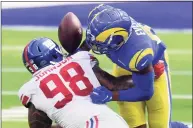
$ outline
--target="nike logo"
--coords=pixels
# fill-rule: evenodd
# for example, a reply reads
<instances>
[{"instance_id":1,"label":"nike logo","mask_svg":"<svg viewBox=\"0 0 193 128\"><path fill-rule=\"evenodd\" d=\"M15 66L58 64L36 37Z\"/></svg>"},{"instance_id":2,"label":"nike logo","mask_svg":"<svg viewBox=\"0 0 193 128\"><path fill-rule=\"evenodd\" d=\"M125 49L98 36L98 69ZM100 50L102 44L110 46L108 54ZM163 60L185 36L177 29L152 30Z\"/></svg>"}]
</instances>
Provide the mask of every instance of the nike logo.
<instances>
[{"instance_id":1,"label":"nike logo","mask_svg":"<svg viewBox=\"0 0 193 128\"><path fill-rule=\"evenodd\" d=\"M147 60L142 64L140 65L143 66L147 63L147 61L149 60Z\"/></svg>"},{"instance_id":2,"label":"nike logo","mask_svg":"<svg viewBox=\"0 0 193 128\"><path fill-rule=\"evenodd\" d=\"M108 94L105 99L101 101L106 101L108 98L108 101L107 102L111 100L112 98L113 97L109 97Z\"/></svg>"},{"instance_id":3,"label":"nike logo","mask_svg":"<svg viewBox=\"0 0 193 128\"><path fill-rule=\"evenodd\" d=\"M99 94L95 92L91 92L94 94L98 96Z\"/></svg>"}]
</instances>

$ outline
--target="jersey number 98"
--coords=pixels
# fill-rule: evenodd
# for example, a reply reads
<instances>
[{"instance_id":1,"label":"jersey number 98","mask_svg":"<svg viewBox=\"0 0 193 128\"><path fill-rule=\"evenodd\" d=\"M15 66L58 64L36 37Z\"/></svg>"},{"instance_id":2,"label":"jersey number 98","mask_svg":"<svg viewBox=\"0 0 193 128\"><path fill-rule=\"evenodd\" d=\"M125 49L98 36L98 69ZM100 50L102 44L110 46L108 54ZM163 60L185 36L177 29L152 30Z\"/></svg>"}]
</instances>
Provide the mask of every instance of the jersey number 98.
<instances>
[{"instance_id":1,"label":"jersey number 98","mask_svg":"<svg viewBox=\"0 0 193 128\"><path fill-rule=\"evenodd\" d=\"M73 95L71 92L74 92L75 95L82 96L88 96L93 89L93 86L87 77L84 76L85 73L79 64L75 62L71 62L63 67L62 69L61 67L60 73L59 75L55 74L51 74L47 76L47 77L40 81L40 88L44 94L47 98L53 98L57 95L63 95L61 100L58 100L56 104L53 106L58 109L59 109L63 107L68 103L71 101L72 101ZM65 82L69 82L69 87L71 90L71 91L66 87L59 76L60 75ZM84 89L80 89L77 84L77 82L79 82L83 83L85 87ZM70 70L74 70L75 71L75 75L71 76L69 72Z\"/></svg>"}]
</instances>

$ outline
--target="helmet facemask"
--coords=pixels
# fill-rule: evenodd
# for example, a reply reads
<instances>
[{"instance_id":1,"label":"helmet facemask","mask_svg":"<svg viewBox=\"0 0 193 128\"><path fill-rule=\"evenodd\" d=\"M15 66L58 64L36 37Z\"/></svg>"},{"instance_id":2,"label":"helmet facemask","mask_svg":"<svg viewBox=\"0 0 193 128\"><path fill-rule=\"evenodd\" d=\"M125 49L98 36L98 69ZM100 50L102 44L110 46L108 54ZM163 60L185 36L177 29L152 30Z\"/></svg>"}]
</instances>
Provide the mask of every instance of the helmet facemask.
<instances>
[{"instance_id":1,"label":"helmet facemask","mask_svg":"<svg viewBox=\"0 0 193 128\"><path fill-rule=\"evenodd\" d=\"M87 43L94 53L99 54L107 54L112 51L116 51L120 49L120 47L124 45L127 41L129 37L128 34L122 35L121 35L117 32L122 32L120 31L116 31L109 36L104 42L97 41L94 35L91 34L89 30L87 32Z\"/></svg>"},{"instance_id":2,"label":"helmet facemask","mask_svg":"<svg viewBox=\"0 0 193 128\"><path fill-rule=\"evenodd\" d=\"M64 60L68 55L68 53L64 51L63 47L61 46L57 47L59 48L55 48L55 51L59 53L62 57ZM55 64L59 61L57 60L58 56L54 54L52 56L54 61L50 61L50 64L54 65Z\"/></svg>"}]
</instances>

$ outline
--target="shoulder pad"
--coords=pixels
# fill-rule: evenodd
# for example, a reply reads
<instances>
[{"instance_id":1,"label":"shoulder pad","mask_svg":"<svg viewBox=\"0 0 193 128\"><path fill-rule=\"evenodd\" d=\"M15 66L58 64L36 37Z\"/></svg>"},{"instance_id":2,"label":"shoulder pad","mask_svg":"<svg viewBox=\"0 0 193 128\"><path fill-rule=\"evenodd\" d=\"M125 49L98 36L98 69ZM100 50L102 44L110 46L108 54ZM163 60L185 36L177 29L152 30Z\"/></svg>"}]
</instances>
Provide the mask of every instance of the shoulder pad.
<instances>
[{"instance_id":1,"label":"shoulder pad","mask_svg":"<svg viewBox=\"0 0 193 128\"><path fill-rule=\"evenodd\" d=\"M116 64L113 64L113 70L112 74L116 77L124 75L132 75L132 72L129 71L125 69L120 67Z\"/></svg>"},{"instance_id":2,"label":"shoulder pad","mask_svg":"<svg viewBox=\"0 0 193 128\"><path fill-rule=\"evenodd\" d=\"M94 54L93 56L90 52L86 51L78 51L78 52L71 56L75 59L85 59L90 60L92 68L93 66L94 68L94 66L99 64L98 60L95 56L94 58Z\"/></svg>"},{"instance_id":3,"label":"shoulder pad","mask_svg":"<svg viewBox=\"0 0 193 128\"><path fill-rule=\"evenodd\" d=\"M129 68L133 71L139 71L145 68L148 64L152 63L153 59L154 53L152 48L145 48L147 49L143 49L135 53L131 59L129 63Z\"/></svg>"},{"instance_id":4,"label":"shoulder pad","mask_svg":"<svg viewBox=\"0 0 193 128\"><path fill-rule=\"evenodd\" d=\"M22 104L26 107L28 107L28 105L31 99L32 94L34 94L36 89L34 84L31 83L30 85L30 82L29 82L25 84L20 88L20 89L18 93L19 98Z\"/></svg>"},{"instance_id":5,"label":"shoulder pad","mask_svg":"<svg viewBox=\"0 0 193 128\"><path fill-rule=\"evenodd\" d=\"M89 59L90 57L89 53L90 54L88 51L79 51L77 52L71 56L75 59Z\"/></svg>"}]
</instances>

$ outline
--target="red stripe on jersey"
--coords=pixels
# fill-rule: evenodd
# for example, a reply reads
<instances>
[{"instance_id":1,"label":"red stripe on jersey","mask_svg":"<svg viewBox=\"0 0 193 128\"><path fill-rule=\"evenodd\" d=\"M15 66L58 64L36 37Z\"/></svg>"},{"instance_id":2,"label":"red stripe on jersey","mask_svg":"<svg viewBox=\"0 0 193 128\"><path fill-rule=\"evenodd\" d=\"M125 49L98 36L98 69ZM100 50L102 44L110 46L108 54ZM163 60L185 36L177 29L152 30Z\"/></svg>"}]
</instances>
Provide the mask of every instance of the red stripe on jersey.
<instances>
[{"instance_id":1,"label":"red stripe on jersey","mask_svg":"<svg viewBox=\"0 0 193 128\"><path fill-rule=\"evenodd\" d=\"M96 116L94 116L95 122L96 120L96 124L95 128L98 128L98 117Z\"/></svg>"},{"instance_id":2,"label":"red stripe on jersey","mask_svg":"<svg viewBox=\"0 0 193 128\"><path fill-rule=\"evenodd\" d=\"M89 126L89 122L87 120L86 122L86 128L90 127Z\"/></svg>"},{"instance_id":3,"label":"red stripe on jersey","mask_svg":"<svg viewBox=\"0 0 193 128\"><path fill-rule=\"evenodd\" d=\"M94 56L90 56L90 59L93 60L96 58Z\"/></svg>"},{"instance_id":4,"label":"red stripe on jersey","mask_svg":"<svg viewBox=\"0 0 193 128\"><path fill-rule=\"evenodd\" d=\"M24 96L22 100L22 103L24 106L28 104L27 103L29 99L29 97L25 96Z\"/></svg>"},{"instance_id":5,"label":"red stripe on jersey","mask_svg":"<svg viewBox=\"0 0 193 128\"><path fill-rule=\"evenodd\" d=\"M160 60L158 63L153 66L155 74L155 78L157 79L163 74L165 70L165 66L164 62Z\"/></svg>"},{"instance_id":6,"label":"red stripe on jersey","mask_svg":"<svg viewBox=\"0 0 193 128\"><path fill-rule=\"evenodd\" d=\"M21 102L23 98L23 93L20 98Z\"/></svg>"},{"instance_id":7,"label":"red stripe on jersey","mask_svg":"<svg viewBox=\"0 0 193 128\"><path fill-rule=\"evenodd\" d=\"M29 61L29 59L27 55L28 48L29 44L25 47L24 52L24 56L26 61L29 65L33 71L34 72L36 72L35 68L33 66Z\"/></svg>"}]
</instances>

